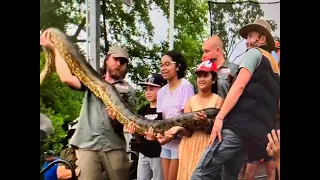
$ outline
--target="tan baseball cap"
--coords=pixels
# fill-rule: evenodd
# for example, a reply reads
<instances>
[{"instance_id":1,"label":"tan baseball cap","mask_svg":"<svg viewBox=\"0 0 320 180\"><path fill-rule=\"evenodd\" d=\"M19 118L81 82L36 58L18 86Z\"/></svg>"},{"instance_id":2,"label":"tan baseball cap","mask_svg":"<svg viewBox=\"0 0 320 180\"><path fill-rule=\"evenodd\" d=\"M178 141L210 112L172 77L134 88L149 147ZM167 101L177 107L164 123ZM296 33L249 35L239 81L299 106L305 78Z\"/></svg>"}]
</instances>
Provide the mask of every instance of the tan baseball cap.
<instances>
[{"instance_id":1,"label":"tan baseball cap","mask_svg":"<svg viewBox=\"0 0 320 180\"><path fill-rule=\"evenodd\" d=\"M111 46L113 47L109 47L109 51L108 51L107 55L112 55L114 57L126 58L129 62L130 60L129 55L127 51L123 48L118 46Z\"/></svg>"}]
</instances>

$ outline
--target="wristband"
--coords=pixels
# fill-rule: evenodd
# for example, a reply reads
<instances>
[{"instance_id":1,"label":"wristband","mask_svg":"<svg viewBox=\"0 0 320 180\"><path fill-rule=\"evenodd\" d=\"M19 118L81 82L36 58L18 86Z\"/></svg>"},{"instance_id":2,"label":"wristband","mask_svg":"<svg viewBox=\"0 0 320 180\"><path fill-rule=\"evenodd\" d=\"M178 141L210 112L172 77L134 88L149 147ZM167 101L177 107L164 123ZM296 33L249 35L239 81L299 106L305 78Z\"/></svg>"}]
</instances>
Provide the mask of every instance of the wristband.
<instances>
[{"instance_id":1,"label":"wristband","mask_svg":"<svg viewBox=\"0 0 320 180\"><path fill-rule=\"evenodd\" d=\"M215 120L219 120L223 121L223 118L221 118L217 116L216 115Z\"/></svg>"}]
</instances>

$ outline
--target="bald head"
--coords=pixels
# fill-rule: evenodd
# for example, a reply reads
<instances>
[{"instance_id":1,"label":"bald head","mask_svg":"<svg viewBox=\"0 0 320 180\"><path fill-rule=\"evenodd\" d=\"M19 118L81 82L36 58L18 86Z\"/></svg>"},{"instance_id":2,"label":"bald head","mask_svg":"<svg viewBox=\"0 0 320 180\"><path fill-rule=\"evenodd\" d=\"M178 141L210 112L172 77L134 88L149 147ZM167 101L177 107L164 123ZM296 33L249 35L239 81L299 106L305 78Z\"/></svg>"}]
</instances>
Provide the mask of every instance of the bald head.
<instances>
[{"instance_id":1,"label":"bald head","mask_svg":"<svg viewBox=\"0 0 320 180\"><path fill-rule=\"evenodd\" d=\"M223 43L220 37L216 35L215 35L211 37L205 41L204 46L207 45L208 45L208 47L213 49L220 48L222 51L223 49Z\"/></svg>"},{"instance_id":2,"label":"bald head","mask_svg":"<svg viewBox=\"0 0 320 180\"><path fill-rule=\"evenodd\" d=\"M217 65L220 64L221 64L225 61L224 58L224 50L223 43L220 37L216 35L214 35L205 41L202 48L203 48L203 54L202 59L205 60L210 59L214 61L216 61Z\"/></svg>"}]
</instances>

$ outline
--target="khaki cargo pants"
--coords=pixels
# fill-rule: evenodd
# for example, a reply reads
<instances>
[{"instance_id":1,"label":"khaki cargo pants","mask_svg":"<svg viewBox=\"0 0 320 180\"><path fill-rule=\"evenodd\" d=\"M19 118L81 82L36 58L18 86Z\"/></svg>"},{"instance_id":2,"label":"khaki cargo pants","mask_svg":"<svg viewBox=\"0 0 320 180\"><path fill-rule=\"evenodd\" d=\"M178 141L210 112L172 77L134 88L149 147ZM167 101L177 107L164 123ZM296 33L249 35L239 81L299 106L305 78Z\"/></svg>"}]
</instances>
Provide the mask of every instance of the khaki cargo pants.
<instances>
[{"instance_id":1,"label":"khaki cargo pants","mask_svg":"<svg viewBox=\"0 0 320 180\"><path fill-rule=\"evenodd\" d=\"M78 152L78 165L81 171L79 178L79 180L106 180L102 178L102 172L105 171L108 180L128 180L129 175L129 171L131 164L128 159L127 153L123 150L115 150L107 152L99 151L93 151L89 150L79 149Z\"/></svg>"}]
</instances>

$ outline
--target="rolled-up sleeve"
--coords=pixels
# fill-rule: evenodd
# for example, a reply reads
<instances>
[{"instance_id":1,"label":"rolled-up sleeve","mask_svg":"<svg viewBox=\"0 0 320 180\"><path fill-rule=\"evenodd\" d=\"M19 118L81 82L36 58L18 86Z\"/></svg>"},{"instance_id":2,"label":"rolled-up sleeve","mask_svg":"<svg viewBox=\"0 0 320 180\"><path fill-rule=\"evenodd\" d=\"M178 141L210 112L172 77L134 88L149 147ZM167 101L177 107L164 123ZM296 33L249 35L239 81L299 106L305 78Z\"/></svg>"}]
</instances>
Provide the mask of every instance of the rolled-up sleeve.
<instances>
[{"instance_id":1,"label":"rolled-up sleeve","mask_svg":"<svg viewBox=\"0 0 320 180\"><path fill-rule=\"evenodd\" d=\"M255 48L250 48L245 54L242 61L241 62L238 69L245 68L252 74L253 74L256 68L260 65L262 58L262 54L259 50Z\"/></svg>"}]
</instances>

